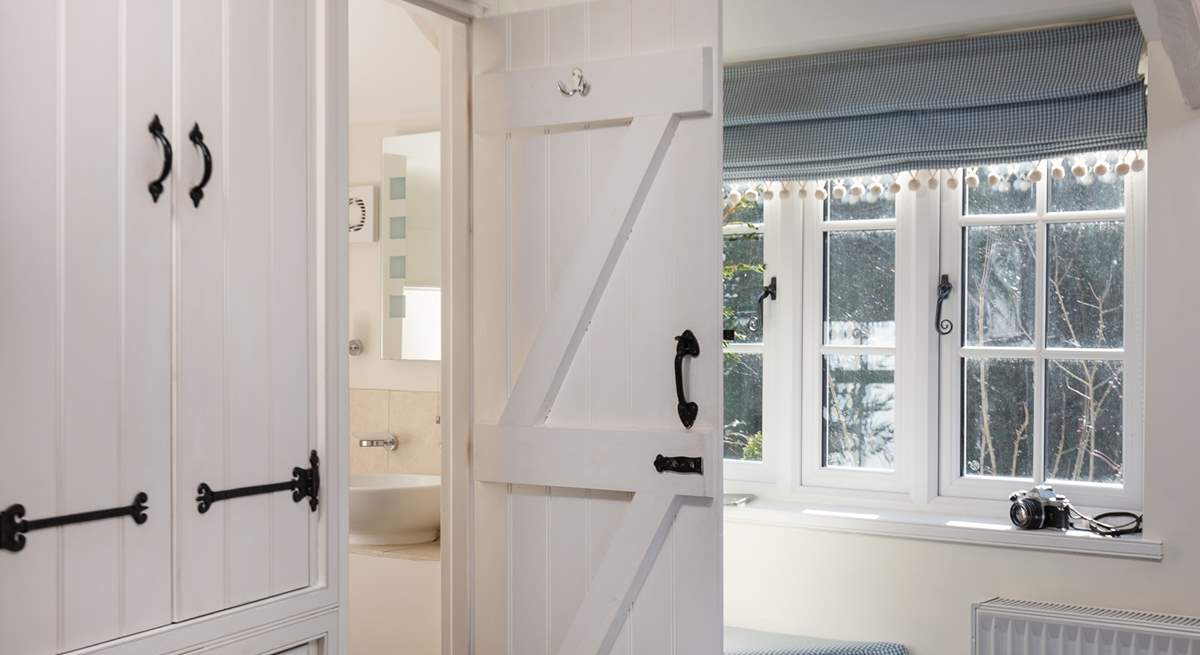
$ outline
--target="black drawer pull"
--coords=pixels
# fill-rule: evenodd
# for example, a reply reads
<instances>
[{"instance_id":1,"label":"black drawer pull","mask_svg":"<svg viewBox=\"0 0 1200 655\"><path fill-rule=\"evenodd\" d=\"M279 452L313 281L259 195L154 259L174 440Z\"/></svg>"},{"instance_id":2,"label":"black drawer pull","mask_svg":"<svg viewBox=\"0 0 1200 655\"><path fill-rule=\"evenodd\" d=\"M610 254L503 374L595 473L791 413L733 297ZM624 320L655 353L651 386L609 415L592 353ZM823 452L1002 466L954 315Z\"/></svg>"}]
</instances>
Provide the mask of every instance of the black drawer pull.
<instances>
[{"instance_id":1,"label":"black drawer pull","mask_svg":"<svg viewBox=\"0 0 1200 655\"><path fill-rule=\"evenodd\" d=\"M32 520L24 520L25 508L20 504L12 505L0 513L0 549L18 553L24 548L26 541L25 533L38 530L80 523L129 516L138 525L145 523L148 517L146 513L148 496L145 492L138 492L130 505L120 507Z\"/></svg>"},{"instance_id":2,"label":"black drawer pull","mask_svg":"<svg viewBox=\"0 0 1200 655\"><path fill-rule=\"evenodd\" d=\"M213 503L224 500L254 495L273 493L283 491L292 491L293 501L298 503L306 497L309 498L310 510L315 512L319 504L318 496L320 483L318 455L315 450L310 453L310 467L306 469L298 467L293 468L291 480L283 482L241 487L225 490L215 491L206 483L201 482L197 489L198 512L202 514L207 512Z\"/></svg>"}]
</instances>

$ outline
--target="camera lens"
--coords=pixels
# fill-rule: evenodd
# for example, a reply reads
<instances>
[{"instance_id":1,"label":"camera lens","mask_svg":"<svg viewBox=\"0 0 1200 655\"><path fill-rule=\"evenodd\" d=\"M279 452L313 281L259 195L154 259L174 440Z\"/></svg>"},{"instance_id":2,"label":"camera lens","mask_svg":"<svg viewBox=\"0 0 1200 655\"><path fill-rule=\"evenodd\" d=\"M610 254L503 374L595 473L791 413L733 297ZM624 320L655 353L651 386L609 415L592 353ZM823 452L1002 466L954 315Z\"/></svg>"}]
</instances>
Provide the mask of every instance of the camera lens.
<instances>
[{"instance_id":1,"label":"camera lens","mask_svg":"<svg viewBox=\"0 0 1200 655\"><path fill-rule=\"evenodd\" d=\"M1010 519L1015 526L1022 529L1040 529L1043 525L1044 517L1044 513L1042 505L1034 499L1028 498L1020 498L1014 502L1010 508Z\"/></svg>"}]
</instances>

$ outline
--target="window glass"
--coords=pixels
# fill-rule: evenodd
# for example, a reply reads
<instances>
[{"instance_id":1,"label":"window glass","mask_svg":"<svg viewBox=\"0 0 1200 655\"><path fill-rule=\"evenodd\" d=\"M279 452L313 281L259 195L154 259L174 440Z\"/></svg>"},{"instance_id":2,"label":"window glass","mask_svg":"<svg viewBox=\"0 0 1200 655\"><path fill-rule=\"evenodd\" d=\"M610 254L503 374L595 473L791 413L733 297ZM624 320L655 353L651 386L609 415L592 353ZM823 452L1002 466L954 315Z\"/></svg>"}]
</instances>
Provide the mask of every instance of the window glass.
<instances>
[{"instance_id":1,"label":"window glass","mask_svg":"<svg viewBox=\"0 0 1200 655\"><path fill-rule=\"evenodd\" d=\"M761 233L725 235L724 240L724 329L734 331L734 343L753 343L763 341L757 299L763 289L763 241Z\"/></svg>"},{"instance_id":2,"label":"window glass","mask_svg":"<svg viewBox=\"0 0 1200 655\"><path fill-rule=\"evenodd\" d=\"M887 219L896 217L895 175L882 175L873 177L835 180L826 183L827 199L826 217L830 221L849 220Z\"/></svg>"},{"instance_id":3,"label":"window glass","mask_svg":"<svg viewBox=\"0 0 1200 655\"><path fill-rule=\"evenodd\" d=\"M997 164L964 171L964 215L1022 214L1035 212L1037 203L1035 189L1036 179L1041 173L1034 173L1038 165L1034 162L1024 162L1012 164Z\"/></svg>"},{"instance_id":4,"label":"window glass","mask_svg":"<svg viewBox=\"0 0 1200 655\"><path fill-rule=\"evenodd\" d=\"M891 470L895 467L895 357L890 355L825 355L823 363L824 402L823 412L824 466Z\"/></svg>"},{"instance_id":5,"label":"window glass","mask_svg":"<svg viewBox=\"0 0 1200 655\"><path fill-rule=\"evenodd\" d=\"M1123 345L1124 311L1124 223L1113 221L1101 222L1051 224L1047 226L1047 347L1119 348Z\"/></svg>"},{"instance_id":6,"label":"window glass","mask_svg":"<svg viewBox=\"0 0 1200 655\"><path fill-rule=\"evenodd\" d=\"M1035 325L1036 228L1032 225L1013 225L1009 226L974 226L965 228L965 244L964 261L966 282L963 323L965 344L979 346L1032 346L1034 341Z\"/></svg>"},{"instance_id":7,"label":"window glass","mask_svg":"<svg viewBox=\"0 0 1200 655\"><path fill-rule=\"evenodd\" d=\"M724 352L724 458L757 461L762 459L763 432L762 427L762 355L756 353Z\"/></svg>"},{"instance_id":8,"label":"window glass","mask_svg":"<svg viewBox=\"0 0 1200 655\"><path fill-rule=\"evenodd\" d=\"M963 475L1031 478L1033 467L1034 412L1033 359L970 358L963 362L963 424L962 429Z\"/></svg>"},{"instance_id":9,"label":"window glass","mask_svg":"<svg viewBox=\"0 0 1200 655\"><path fill-rule=\"evenodd\" d=\"M853 230L829 232L825 236L825 300L824 325L825 343L888 346L895 345L895 230Z\"/></svg>"},{"instance_id":10,"label":"window glass","mask_svg":"<svg viewBox=\"0 0 1200 655\"><path fill-rule=\"evenodd\" d=\"M1124 177L1117 173L1121 158L1117 153L1101 152L1066 158L1051 168L1048 207L1049 212L1087 211L1120 209L1124 207Z\"/></svg>"},{"instance_id":11,"label":"window glass","mask_svg":"<svg viewBox=\"0 0 1200 655\"><path fill-rule=\"evenodd\" d=\"M1122 482L1123 442L1123 403L1122 362L1106 360L1052 360L1046 363L1046 479L1114 483Z\"/></svg>"}]
</instances>

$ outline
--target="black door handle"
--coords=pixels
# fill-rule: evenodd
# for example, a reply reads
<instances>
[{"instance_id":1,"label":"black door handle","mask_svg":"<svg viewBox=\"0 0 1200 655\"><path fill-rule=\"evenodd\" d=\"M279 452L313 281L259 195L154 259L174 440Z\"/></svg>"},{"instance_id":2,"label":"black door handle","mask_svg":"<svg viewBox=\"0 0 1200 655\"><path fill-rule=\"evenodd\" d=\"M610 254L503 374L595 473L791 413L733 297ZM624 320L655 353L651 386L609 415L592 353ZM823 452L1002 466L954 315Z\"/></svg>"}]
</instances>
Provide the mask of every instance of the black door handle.
<instances>
[{"instance_id":1,"label":"black door handle","mask_svg":"<svg viewBox=\"0 0 1200 655\"><path fill-rule=\"evenodd\" d=\"M685 394L683 379L683 359L688 356L697 357L700 353L699 344L694 334L690 330L686 330L680 335L675 338L677 344L674 362L674 371L678 403L677 409L680 420L685 428L691 428L698 415L698 403L688 401Z\"/></svg>"},{"instance_id":2,"label":"black door handle","mask_svg":"<svg viewBox=\"0 0 1200 655\"><path fill-rule=\"evenodd\" d=\"M204 166L202 178L198 184L190 189L189 196L197 209L204 196L203 190L210 181L212 172L212 163L211 154L207 146L204 141L204 137L197 122L189 133L189 138L192 143L201 150Z\"/></svg>"},{"instance_id":3,"label":"black door handle","mask_svg":"<svg viewBox=\"0 0 1200 655\"><path fill-rule=\"evenodd\" d=\"M173 151L169 140L165 135L159 116L155 114L149 126L149 131L155 140L161 144L163 153L163 165L159 177L149 183L148 189L155 204L163 192L163 183L170 174L173 162Z\"/></svg>"},{"instance_id":4,"label":"black door handle","mask_svg":"<svg viewBox=\"0 0 1200 655\"><path fill-rule=\"evenodd\" d=\"M20 504L12 505L0 513L0 550L8 550L12 552L19 552L24 548L26 541L25 533L37 530L63 526L73 524L129 516L139 526L147 521L146 515L148 496L145 492L138 492L131 504L119 507L34 520L24 520L25 508Z\"/></svg>"},{"instance_id":5,"label":"black door handle","mask_svg":"<svg viewBox=\"0 0 1200 655\"><path fill-rule=\"evenodd\" d=\"M953 329L953 322L948 319L942 319L942 309L944 301L948 299L953 289L953 285L950 281L948 275L942 274L937 289L937 306L935 318L935 329L939 335L948 335Z\"/></svg>"}]
</instances>

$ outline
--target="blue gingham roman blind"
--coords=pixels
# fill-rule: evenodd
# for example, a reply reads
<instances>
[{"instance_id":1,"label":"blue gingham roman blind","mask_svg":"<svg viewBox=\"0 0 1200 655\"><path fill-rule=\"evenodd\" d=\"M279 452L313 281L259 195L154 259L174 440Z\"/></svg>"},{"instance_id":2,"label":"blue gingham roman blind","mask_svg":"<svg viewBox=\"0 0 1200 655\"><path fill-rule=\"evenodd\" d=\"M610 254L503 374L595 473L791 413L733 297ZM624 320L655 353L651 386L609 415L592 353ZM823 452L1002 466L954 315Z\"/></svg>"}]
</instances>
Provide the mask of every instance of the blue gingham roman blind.
<instances>
[{"instance_id":1,"label":"blue gingham roman blind","mask_svg":"<svg viewBox=\"0 0 1200 655\"><path fill-rule=\"evenodd\" d=\"M726 180L820 179L917 169L939 169L1104 150L1144 148L1146 136L1145 91L1137 69L1144 40L1135 19L1123 19L1033 31L993 35L938 42L829 53L731 65L724 69L724 167Z\"/></svg>"}]
</instances>

